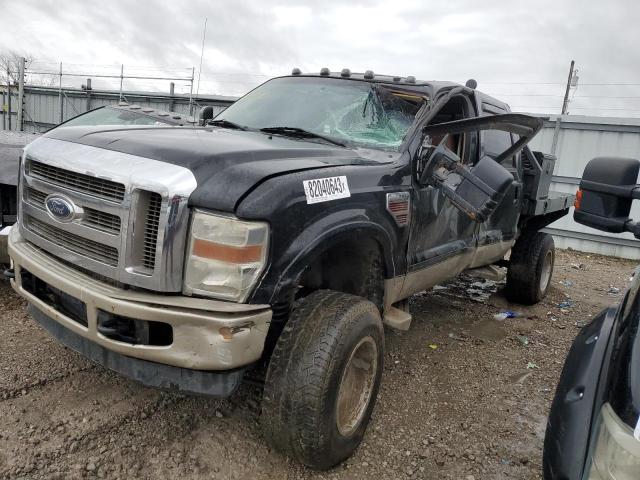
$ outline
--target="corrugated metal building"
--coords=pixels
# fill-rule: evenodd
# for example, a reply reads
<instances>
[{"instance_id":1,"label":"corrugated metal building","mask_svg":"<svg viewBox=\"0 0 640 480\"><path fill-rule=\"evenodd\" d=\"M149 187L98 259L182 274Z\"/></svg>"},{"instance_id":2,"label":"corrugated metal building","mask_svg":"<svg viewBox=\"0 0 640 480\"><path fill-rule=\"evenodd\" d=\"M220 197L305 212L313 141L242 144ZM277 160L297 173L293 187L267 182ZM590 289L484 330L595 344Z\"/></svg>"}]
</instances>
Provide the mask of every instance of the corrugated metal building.
<instances>
[{"instance_id":1,"label":"corrugated metal building","mask_svg":"<svg viewBox=\"0 0 640 480\"><path fill-rule=\"evenodd\" d=\"M56 87L25 86L24 103L24 131L29 133L42 132L62 122L94 108L119 102L120 95L117 91L72 89L65 87L62 92ZM123 92L123 99L129 103L165 111L176 112L187 116L191 107L189 96L157 92ZM235 101L235 97L208 95L203 95L192 99L196 116L200 108L207 105L213 106L216 113L222 110ZM17 88L12 88L11 103L11 130L17 130ZM2 125L8 125L8 114L3 112ZM6 92L6 86L0 85L0 91ZM4 104L8 105L5 92Z\"/></svg>"},{"instance_id":2,"label":"corrugated metal building","mask_svg":"<svg viewBox=\"0 0 640 480\"><path fill-rule=\"evenodd\" d=\"M552 189L561 192L573 193L577 190L583 170L589 160L599 156L631 157L640 159L640 119L632 119L577 116L542 116L545 121L543 130L535 137L531 144L532 149L554 153L558 157ZM629 233L619 235L599 231L573 222L573 208L570 214L551 225L547 230L554 235L556 245L560 248L571 248L582 251L635 259L640 259L640 242ZM632 217L640 221L640 206L633 206Z\"/></svg>"}]
</instances>

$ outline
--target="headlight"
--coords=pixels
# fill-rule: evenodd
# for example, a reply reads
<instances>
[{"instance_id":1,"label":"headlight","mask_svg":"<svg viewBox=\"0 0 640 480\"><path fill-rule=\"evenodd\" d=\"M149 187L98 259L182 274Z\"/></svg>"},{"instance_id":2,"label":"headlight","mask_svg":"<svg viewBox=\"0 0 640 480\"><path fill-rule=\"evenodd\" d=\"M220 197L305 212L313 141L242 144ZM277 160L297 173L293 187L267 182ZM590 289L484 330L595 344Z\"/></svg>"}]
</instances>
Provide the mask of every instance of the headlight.
<instances>
[{"instance_id":1,"label":"headlight","mask_svg":"<svg viewBox=\"0 0 640 480\"><path fill-rule=\"evenodd\" d=\"M268 244L268 224L261 222L249 222L227 217L195 211L193 218L191 228L187 261L184 278L184 293L211 296L240 302L245 300L265 266Z\"/></svg>"},{"instance_id":2,"label":"headlight","mask_svg":"<svg viewBox=\"0 0 640 480\"><path fill-rule=\"evenodd\" d=\"M598 438L593 457L589 480L636 480L640 478L640 441L634 437L633 430L620 419L613 410L609 403L603 406L601 413Z\"/></svg>"}]
</instances>

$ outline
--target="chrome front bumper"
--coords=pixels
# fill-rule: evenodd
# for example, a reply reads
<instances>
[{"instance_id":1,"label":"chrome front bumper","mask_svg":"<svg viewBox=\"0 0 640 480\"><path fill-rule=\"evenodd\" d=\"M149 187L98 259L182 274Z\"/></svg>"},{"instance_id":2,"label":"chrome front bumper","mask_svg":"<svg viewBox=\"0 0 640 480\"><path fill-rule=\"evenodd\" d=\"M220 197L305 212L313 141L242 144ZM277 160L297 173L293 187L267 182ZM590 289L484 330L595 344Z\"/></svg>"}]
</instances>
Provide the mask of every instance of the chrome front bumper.
<instances>
[{"instance_id":1,"label":"chrome front bumper","mask_svg":"<svg viewBox=\"0 0 640 480\"><path fill-rule=\"evenodd\" d=\"M49 255L20 236L18 229L14 228L9 235L8 248L15 272L15 279L11 281L13 288L33 306L57 323L79 336L120 355L192 370L229 370L248 365L261 357L268 328L271 320L272 312L268 305L250 305L181 296L164 295L121 289L101 281L72 268ZM166 346L157 346L126 343L105 337L97 329L98 310L130 319L168 323L173 331L173 342ZM22 274L25 270L47 284L84 303L86 310L87 327L67 316L25 289L22 283Z\"/></svg>"}]
</instances>

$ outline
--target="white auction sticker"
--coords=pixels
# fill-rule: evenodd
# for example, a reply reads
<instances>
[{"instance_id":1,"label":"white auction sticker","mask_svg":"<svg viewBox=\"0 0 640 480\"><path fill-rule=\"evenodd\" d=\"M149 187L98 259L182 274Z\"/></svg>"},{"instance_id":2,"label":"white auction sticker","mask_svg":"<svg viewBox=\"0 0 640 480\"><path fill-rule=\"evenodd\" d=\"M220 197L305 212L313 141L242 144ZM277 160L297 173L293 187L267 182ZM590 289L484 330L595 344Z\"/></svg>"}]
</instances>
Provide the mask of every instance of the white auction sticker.
<instances>
[{"instance_id":1,"label":"white auction sticker","mask_svg":"<svg viewBox=\"0 0 640 480\"><path fill-rule=\"evenodd\" d=\"M346 176L339 176L333 177L302 181L306 197L307 204L312 204L350 197L350 193Z\"/></svg>"}]
</instances>

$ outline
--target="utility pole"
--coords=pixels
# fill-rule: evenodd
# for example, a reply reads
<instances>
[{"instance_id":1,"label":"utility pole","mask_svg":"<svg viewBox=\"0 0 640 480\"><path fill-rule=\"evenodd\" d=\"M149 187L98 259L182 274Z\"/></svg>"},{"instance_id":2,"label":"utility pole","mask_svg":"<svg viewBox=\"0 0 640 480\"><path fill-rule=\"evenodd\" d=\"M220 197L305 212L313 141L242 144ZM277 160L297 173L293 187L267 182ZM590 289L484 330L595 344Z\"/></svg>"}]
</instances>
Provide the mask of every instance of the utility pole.
<instances>
[{"instance_id":1,"label":"utility pole","mask_svg":"<svg viewBox=\"0 0 640 480\"><path fill-rule=\"evenodd\" d=\"M572 79L573 78L574 66L575 62L572 59L570 66L570 68L567 82L566 89L561 112L561 115L565 115L567 112L568 105L569 99L568 99L570 91Z\"/></svg>"},{"instance_id":2,"label":"utility pole","mask_svg":"<svg viewBox=\"0 0 640 480\"><path fill-rule=\"evenodd\" d=\"M92 82L91 78L87 78L85 92L86 90L86 103L85 110L88 111L91 109L91 100Z\"/></svg>"},{"instance_id":3,"label":"utility pole","mask_svg":"<svg viewBox=\"0 0 640 480\"><path fill-rule=\"evenodd\" d=\"M24 93L25 64L26 62L25 57L21 57L19 61L19 70L18 74L19 76L18 80L19 84L18 89L18 99L17 122L17 131L24 131L23 124Z\"/></svg>"},{"instance_id":4,"label":"utility pole","mask_svg":"<svg viewBox=\"0 0 640 480\"><path fill-rule=\"evenodd\" d=\"M12 112L11 91L11 81L10 79L11 73L8 65L7 70L7 108L8 128L9 132L11 129L11 125L12 121L11 116Z\"/></svg>"},{"instance_id":5,"label":"utility pole","mask_svg":"<svg viewBox=\"0 0 640 480\"><path fill-rule=\"evenodd\" d=\"M59 123L62 123L64 119L64 103L62 85L63 73L62 66L62 62L60 62L59 73Z\"/></svg>"},{"instance_id":6,"label":"utility pole","mask_svg":"<svg viewBox=\"0 0 640 480\"><path fill-rule=\"evenodd\" d=\"M192 70L190 82L189 104L189 114L190 116L194 116L194 115L193 92L195 72L195 67L192 67Z\"/></svg>"},{"instance_id":7,"label":"utility pole","mask_svg":"<svg viewBox=\"0 0 640 480\"><path fill-rule=\"evenodd\" d=\"M172 112L174 111L174 106L175 84L174 82L170 82L170 89L169 93L170 97L169 107L169 111Z\"/></svg>"},{"instance_id":8,"label":"utility pole","mask_svg":"<svg viewBox=\"0 0 640 480\"><path fill-rule=\"evenodd\" d=\"M124 67L122 63L121 66L120 81L119 98L119 102L122 102L123 100L123 77L124 79L123 71Z\"/></svg>"},{"instance_id":9,"label":"utility pole","mask_svg":"<svg viewBox=\"0 0 640 480\"><path fill-rule=\"evenodd\" d=\"M203 33L202 45L200 61L196 93L196 98L198 97L199 93L200 82L202 67L204 52L206 34L207 24L208 18L205 18L204 28Z\"/></svg>"}]
</instances>

